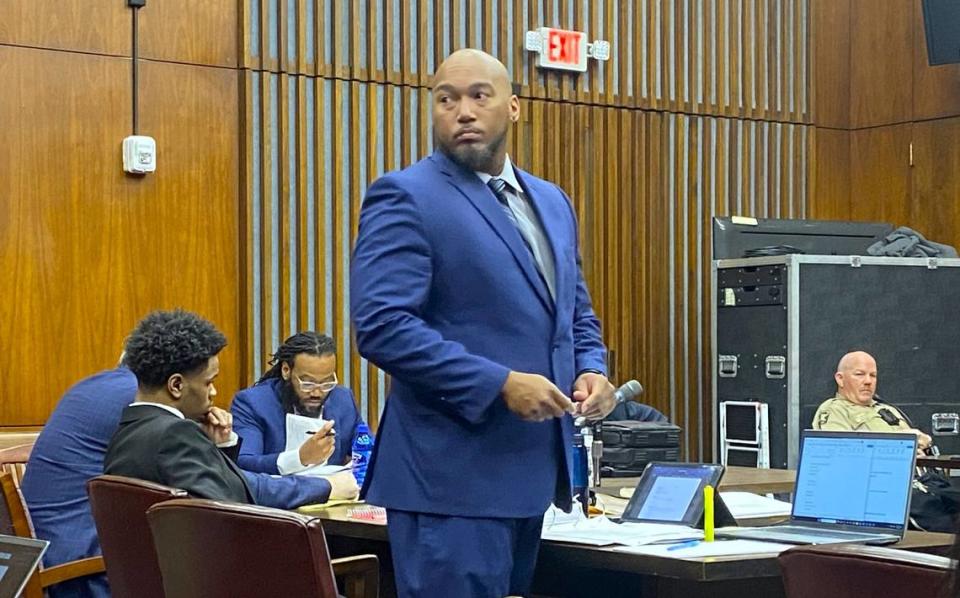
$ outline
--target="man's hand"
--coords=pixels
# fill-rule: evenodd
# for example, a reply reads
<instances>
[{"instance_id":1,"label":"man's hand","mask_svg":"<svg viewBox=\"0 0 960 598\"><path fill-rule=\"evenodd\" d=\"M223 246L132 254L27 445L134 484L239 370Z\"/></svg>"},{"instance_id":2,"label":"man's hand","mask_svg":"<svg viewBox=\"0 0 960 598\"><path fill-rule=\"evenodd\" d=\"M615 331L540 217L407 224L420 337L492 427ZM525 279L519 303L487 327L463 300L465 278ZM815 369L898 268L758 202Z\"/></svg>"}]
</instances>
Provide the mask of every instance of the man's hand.
<instances>
[{"instance_id":1,"label":"man's hand","mask_svg":"<svg viewBox=\"0 0 960 598\"><path fill-rule=\"evenodd\" d=\"M359 488L351 470L347 470L323 477L328 480L331 485L331 492L328 500L348 500L356 498L359 494Z\"/></svg>"},{"instance_id":2,"label":"man's hand","mask_svg":"<svg viewBox=\"0 0 960 598\"><path fill-rule=\"evenodd\" d=\"M231 413L217 407L211 407L207 414L206 419L202 424L204 431L211 440L217 445L222 444L231 440L232 426L233 418Z\"/></svg>"},{"instance_id":3,"label":"man's hand","mask_svg":"<svg viewBox=\"0 0 960 598\"><path fill-rule=\"evenodd\" d=\"M918 429L909 429L916 434L918 441L918 446L917 444L918 451L924 451L929 448L932 444L932 438L928 435Z\"/></svg>"},{"instance_id":4,"label":"man's hand","mask_svg":"<svg viewBox=\"0 0 960 598\"><path fill-rule=\"evenodd\" d=\"M314 465L325 462L334 451L336 438L333 432L334 421L327 421L320 429L303 443L299 449L299 457L301 464L305 466Z\"/></svg>"},{"instance_id":5,"label":"man's hand","mask_svg":"<svg viewBox=\"0 0 960 598\"><path fill-rule=\"evenodd\" d=\"M509 409L524 420L538 422L561 416L565 413L572 413L575 405L551 382L541 375L511 371L508 376L501 390L501 394Z\"/></svg>"},{"instance_id":6,"label":"man's hand","mask_svg":"<svg viewBox=\"0 0 960 598\"><path fill-rule=\"evenodd\" d=\"M605 376L591 372L585 372L578 377L574 384L573 399L577 407L577 413L589 420L598 420L607 416L615 408L614 387Z\"/></svg>"}]
</instances>

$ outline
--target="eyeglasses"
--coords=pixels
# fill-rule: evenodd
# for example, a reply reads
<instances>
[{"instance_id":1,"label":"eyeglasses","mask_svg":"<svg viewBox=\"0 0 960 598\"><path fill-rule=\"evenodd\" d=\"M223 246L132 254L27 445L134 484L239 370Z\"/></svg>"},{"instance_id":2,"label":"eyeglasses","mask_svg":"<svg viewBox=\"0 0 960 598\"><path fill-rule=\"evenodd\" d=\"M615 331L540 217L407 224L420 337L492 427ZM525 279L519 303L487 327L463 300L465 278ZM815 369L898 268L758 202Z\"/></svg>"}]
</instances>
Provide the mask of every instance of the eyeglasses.
<instances>
[{"instance_id":1,"label":"eyeglasses","mask_svg":"<svg viewBox=\"0 0 960 598\"><path fill-rule=\"evenodd\" d=\"M302 392L309 393L318 390L322 392L329 392L337 386L338 382L336 374L334 372L332 381L321 382L305 381L301 379L298 375L294 375L294 376Z\"/></svg>"}]
</instances>

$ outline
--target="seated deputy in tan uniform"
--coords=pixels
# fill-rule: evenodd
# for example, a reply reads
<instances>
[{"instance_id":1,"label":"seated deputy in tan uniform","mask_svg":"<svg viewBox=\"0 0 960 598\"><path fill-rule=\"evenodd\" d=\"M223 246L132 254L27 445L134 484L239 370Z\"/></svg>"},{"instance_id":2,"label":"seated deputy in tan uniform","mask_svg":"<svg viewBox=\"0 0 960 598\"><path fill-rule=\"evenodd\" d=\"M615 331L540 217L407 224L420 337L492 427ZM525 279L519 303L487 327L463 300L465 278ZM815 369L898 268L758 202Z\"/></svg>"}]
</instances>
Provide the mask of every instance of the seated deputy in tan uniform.
<instances>
[{"instance_id":1,"label":"seated deputy in tan uniform","mask_svg":"<svg viewBox=\"0 0 960 598\"><path fill-rule=\"evenodd\" d=\"M841 431L875 431L884 432L895 431L914 432L918 437L918 450L924 450L930 447L932 440L930 436L910 426L906 417L897 407L884 402L879 402L875 394L877 382L877 368L875 359L866 352L856 351L844 355L839 362L835 378L838 387L836 395L822 403L815 413L812 424L814 429Z\"/></svg>"}]
</instances>

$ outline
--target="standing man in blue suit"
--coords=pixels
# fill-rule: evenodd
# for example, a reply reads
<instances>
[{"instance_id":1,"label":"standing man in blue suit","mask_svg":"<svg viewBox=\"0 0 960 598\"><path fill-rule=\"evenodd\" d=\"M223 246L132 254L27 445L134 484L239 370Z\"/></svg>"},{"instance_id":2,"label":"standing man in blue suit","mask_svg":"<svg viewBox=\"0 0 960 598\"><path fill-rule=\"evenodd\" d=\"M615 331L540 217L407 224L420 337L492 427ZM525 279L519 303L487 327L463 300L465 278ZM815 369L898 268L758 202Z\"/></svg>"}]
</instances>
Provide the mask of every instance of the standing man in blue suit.
<instances>
[{"instance_id":1,"label":"standing man in blue suit","mask_svg":"<svg viewBox=\"0 0 960 598\"><path fill-rule=\"evenodd\" d=\"M360 417L352 392L339 384L336 375L337 363L335 342L331 337L307 330L289 337L274 353L270 368L255 385L239 392L232 401L233 428L243 440L237 462L243 469L272 474L296 473L314 465L325 463L340 465L350 463L352 443ZM286 419L288 413L322 419L330 422L295 449L287 450ZM326 435L330 429L334 436Z\"/></svg>"},{"instance_id":2,"label":"standing man in blue suit","mask_svg":"<svg viewBox=\"0 0 960 598\"><path fill-rule=\"evenodd\" d=\"M506 134L521 112L504 66L492 56L476 50L461 50L451 55L435 72L432 101L436 153L404 170L387 174L372 184L364 200L351 272L351 307L360 353L392 376L392 384L363 492L368 502L386 507L397 585L400 596L498 596L527 593L532 582L544 510L552 503L571 509L571 412L599 420L613 408L613 388L605 376L606 351L581 271L575 215L568 197L555 185L514 167L506 154Z\"/></svg>"}]
</instances>

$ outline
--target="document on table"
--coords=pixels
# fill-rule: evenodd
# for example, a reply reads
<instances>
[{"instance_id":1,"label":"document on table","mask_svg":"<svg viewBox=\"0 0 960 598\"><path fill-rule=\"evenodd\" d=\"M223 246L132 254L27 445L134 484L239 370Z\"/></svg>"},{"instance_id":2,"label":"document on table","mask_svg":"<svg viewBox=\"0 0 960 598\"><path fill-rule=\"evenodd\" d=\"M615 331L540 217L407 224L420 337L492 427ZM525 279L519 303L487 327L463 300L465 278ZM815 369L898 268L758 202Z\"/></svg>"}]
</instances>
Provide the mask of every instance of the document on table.
<instances>
[{"instance_id":1,"label":"document on table","mask_svg":"<svg viewBox=\"0 0 960 598\"><path fill-rule=\"evenodd\" d=\"M583 544L596 546L623 545L635 546L658 542L671 542L703 538L702 530L674 524L639 523L616 523L603 516L587 519L581 511L575 508L571 514L564 513L552 505L545 514L541 537L546 540Z\"/></svg>"},{"instance_id":2,"label":"document on table","mask_svg":"<svg viewBox=\"0 0 960 598\"><path fill-rule=\"evenodd\" d=\"M745 540L720 540L713 542L700 542L694 545L671 549L672 544L666 544L631 546L617 546L615 550L631 553L682 559L694 559L718 556L730 556L760 554L778 554L796 545L792 545L761 541Z\"/></svg>"},{"instance_id":3,"label":"document on table","mask_svg":"<svg viewBox=\"0 0 960 598\"><path fill-rule=\"evenodd\" d=\"M351 469L351 465L333 465L319 464L295 473L294 475L312 476L315 477L327 476L342 471Z\"/></svg>"},{"instance_id":4,"label":"document on table","mask_svg":"<svg viewBox=\"0 0 960 598\"><path fill-rule=\"evenodd\" d=\"M735 519L740 519L783 516L791 515L791 503L748 492L721 492L722 499Z\"/></svg>"}]
</instances>

